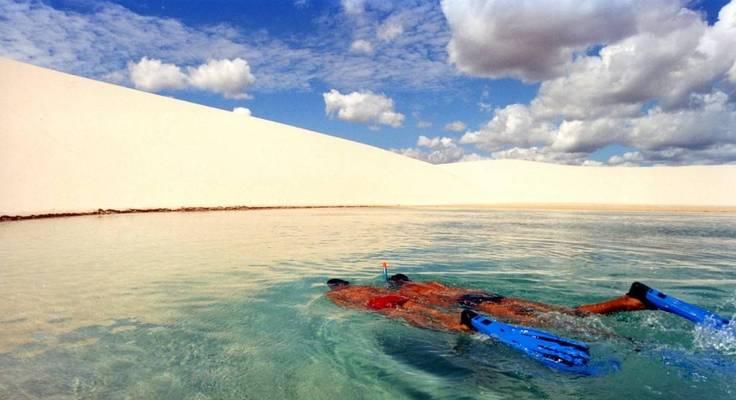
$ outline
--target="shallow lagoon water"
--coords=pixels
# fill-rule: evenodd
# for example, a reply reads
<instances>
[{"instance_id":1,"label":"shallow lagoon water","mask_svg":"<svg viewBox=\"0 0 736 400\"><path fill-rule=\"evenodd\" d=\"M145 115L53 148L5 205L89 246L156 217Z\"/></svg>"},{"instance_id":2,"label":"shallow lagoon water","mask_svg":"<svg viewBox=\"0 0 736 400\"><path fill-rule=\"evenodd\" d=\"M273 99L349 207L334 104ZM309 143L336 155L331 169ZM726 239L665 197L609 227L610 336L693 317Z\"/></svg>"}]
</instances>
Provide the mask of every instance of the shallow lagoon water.
<instances>
[{"instance_id":1,"label":"shallow lagoon water","mask_svg":"<svg viewBox=\"0 0 736 400\"><path fill-rule=\"evenodd\" d=\"M423 330L373 314L338 308L324 298L324 281L331 276L380 285L380 261L391 261L394 272L561 305L594 302L622 294L635 279L730 317L736 313L736 216L727 214L693 214L413 209L329 209L123 215L0 223L0 399L127 399L150 398L191 399L379 398L526 399L725 399L736 398L736 333L704 330L674 316L651 311L583 319L548 315L552 331L591 342L596 360L616 359L621 370L594 378L557 373L482 337Z\"/></svg>"}]
</instances>

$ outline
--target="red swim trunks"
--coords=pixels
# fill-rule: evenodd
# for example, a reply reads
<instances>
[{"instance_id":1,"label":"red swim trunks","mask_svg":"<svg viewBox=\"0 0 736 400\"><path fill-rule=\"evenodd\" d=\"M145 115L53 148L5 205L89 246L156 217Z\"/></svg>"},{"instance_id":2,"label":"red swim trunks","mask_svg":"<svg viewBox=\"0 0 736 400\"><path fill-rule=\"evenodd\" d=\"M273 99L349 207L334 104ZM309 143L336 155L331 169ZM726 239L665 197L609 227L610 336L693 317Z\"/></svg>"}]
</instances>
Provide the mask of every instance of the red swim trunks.
<instances>
[{"instance_id":1,"label":"red swim trunks","mask_svg":"<svg viewBox=\"0 0 736 400\"><path fill-rule=\"evenodd\" d=\"M367 305L371 310L378 310L400 306L407 302L410 299L405 297L391 294L383 296L375 297L370 300Z\"/></svg>"}]
</instances>

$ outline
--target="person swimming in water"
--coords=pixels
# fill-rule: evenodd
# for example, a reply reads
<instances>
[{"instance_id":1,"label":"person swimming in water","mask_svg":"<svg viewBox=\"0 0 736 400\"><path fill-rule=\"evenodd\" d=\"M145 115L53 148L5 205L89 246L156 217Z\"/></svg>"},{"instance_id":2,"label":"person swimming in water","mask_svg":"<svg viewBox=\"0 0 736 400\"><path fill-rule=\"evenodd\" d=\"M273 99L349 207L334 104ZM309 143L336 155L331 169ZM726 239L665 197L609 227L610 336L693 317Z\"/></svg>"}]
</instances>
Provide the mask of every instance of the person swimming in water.
<instances>
[{"instance_id":1,"label":"person swimming in water","mask_svg":"<svg viewBox=\"0 0 736 400\"><path fill-rule=\"evenodd\" d=\"M347 281L340 279L330 279L327 283L330 289L326 296L336 304L350 308L371 310L392 318L402 319L415 326L433 329L453 331L468 331L468 327L459 321L459 309L472 309L510 322L528 325L544 325L544 320L540 318L543 314L553 312L582 317L594 314L606 314L651 309L645 303L632 295L632 291L622 296L600 303L582 305L572 308L545 304L518 298L513 298L473 289L453 288L438 282L414 282L403 274L395 274L389 278L389 288L363 285L352 285Z\"/></svg>"}]
</instances>

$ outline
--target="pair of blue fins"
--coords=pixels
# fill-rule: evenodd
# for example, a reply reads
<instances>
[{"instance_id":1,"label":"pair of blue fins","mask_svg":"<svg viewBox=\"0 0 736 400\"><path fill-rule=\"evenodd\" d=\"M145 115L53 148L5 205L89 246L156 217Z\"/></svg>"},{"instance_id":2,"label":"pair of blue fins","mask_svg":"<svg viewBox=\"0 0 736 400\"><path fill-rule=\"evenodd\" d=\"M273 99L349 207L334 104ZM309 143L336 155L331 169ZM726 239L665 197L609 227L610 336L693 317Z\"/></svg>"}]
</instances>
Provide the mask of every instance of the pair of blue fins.
<instances>
[{"instance_id":1,"label":"pair of blue fins","mask_svg":"<svg viewBox=\"0 0 736 400\"><path fill-rule=\"evenodd\" d=\"M551 333L536 329L503 323L467 309L461 313L461 322L476 331L482 333L523 353L533 359L543 364L558 370L585 375L597 375L600 368L592 363L588 344L558 336ZM628 294L644 302L648 308L669 312L698 324L706 324L715 328L719 329L729 324L728 320L716 314L663 293L638 282L634 282Z\"/></svg>"}]
</instances>

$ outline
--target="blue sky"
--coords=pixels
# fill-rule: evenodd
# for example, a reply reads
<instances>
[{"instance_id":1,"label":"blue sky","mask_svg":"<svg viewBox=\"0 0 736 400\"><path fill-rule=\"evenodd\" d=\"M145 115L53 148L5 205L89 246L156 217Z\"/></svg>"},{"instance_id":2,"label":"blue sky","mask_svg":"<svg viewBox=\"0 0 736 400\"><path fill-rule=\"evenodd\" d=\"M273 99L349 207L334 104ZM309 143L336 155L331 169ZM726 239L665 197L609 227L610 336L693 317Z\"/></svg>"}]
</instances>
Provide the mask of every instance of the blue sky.
<instances>
[{"instance_id":1,"label":"blue sky","mask_svg":"<svg viewBox=\"0 0 736 400\"><path fill-rule=\"evenodd\" d=\"M558 163L591 165L720 164L736 162L736 5L725 1L646 0L588 1L456 0L452 1L314 0L235 1L225 0L90 1L86 0L25 1L0 0L0 55L44 66L228 110L247 108L252 115L366 143L435 163L495 158L516 158Z\"/></svg>"}]
</instances>

